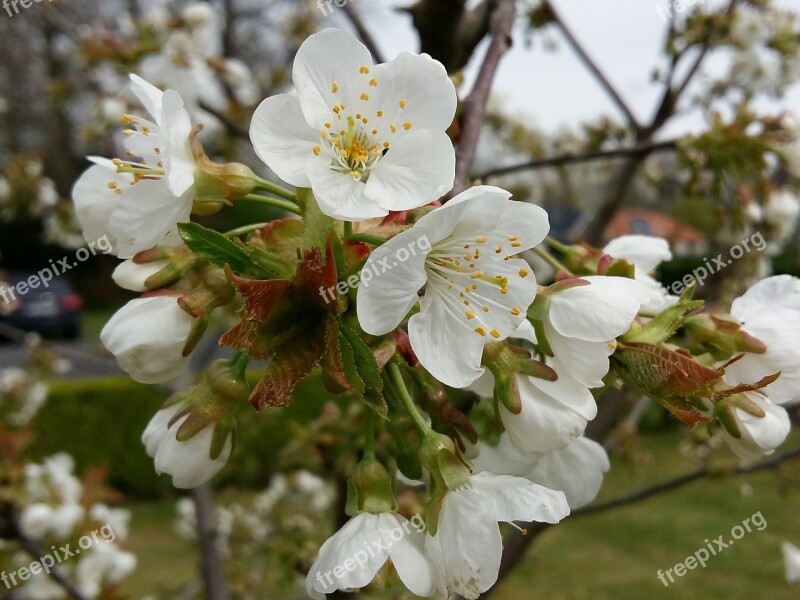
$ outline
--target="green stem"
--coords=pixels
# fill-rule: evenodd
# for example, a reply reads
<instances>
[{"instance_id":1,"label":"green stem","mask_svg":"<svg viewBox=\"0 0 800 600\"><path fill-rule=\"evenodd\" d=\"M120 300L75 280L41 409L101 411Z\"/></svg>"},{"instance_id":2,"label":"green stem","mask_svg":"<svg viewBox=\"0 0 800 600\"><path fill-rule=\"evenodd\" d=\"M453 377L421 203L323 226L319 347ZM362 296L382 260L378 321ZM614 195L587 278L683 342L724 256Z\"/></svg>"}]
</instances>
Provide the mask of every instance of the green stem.
<instances>
[{"instance_id":1,"label":"green stem","mask_svg":"<svg viewBox=\"0 0 800 600\"><path fill-rule=\"evenodd\" d=\"M224 234L226 238L233 238L240 237L246 234L262 229L268 225L268 223L256 223L258 224L253 224L236 229L235 229Z\"/></svg>"},{"instance_id":2,"label":"green stem","mask_svg":"<svg viewBox=\"0 0 800 600\"><path fill-rule=\"evenodd\" d=\"M250 361L250 355L243 351L238 351L235 355L228 363L230 369L234 376L238 377L240 379L244 379L245 377L247 367Z\"/></svg>"},{"instance_id":3,"label":"green stem","mask_svg":"<svg viewBox=\"0 0 800 600\"><path fill-rule=\"evenodd\" d=\"M551 266L558 271L563 272L569 275L573 275L569 269L562 263L540 247L536 247L532 249L535 254L541 258Z\"/></svg>"},{"instance_id":4,"label":"green stem","mask_svg":"<svg viewBox=\"0 0 800 600\"><path fill-rule=\"evenodd\" d=\"M417 427L424 436L430 431L430 428L414 403L408 390L397 362L393 360L387 365L395 387L406 409Z\"/></svg>"},{"instance_id":5,"label":"green stem","mask_svg":"<svg viewBox=\"0 0 800 600\"><path fill-rule=\"evenodd\" d=\"M257 177L255 181L259 189L270 193L281 198L295 202L297 201L296 194L276 184L261 178Z\"/></svg>"},{"instance_id":6,"label":"green stem","mask_svg":"<svg viewBox=\"0 0 800 600\"><path fill-rule=\"evenodd\" d=\"M570 246L564 244L550 236L547 236L545 239L546 243L560 252L567 254L570 250Z\"/></svg>"},{"instance_id":7,"label":"green stem","mask_svg":"<svg viewBox=\"0 0 800 600\"><path fill-rule=\"evenodd\" d=\"M387 241L386 238L370 234L364 233L355 233L357 234L348 235L346 234L345 240L355 242L361 242L369 244L374 246L378 246L382 245Z\"/></svg>"},{"instance_id":8,"label":"green stem","mask_svg":"<svg viewBox=\"0 0 800 600\"><path fill-rule=\"evenodd\" d=\"M241 199L256 202L299 215L301 215L301 210L294 202L261 196L254 194L249 194Z\"/></svg>"},{"instance_id":9,"label":"green stem","mask_svg":"<svg viewBox=\"0 0 800 600\"><path fill-rule=\"evenodd\" d=\"M345 240L353 235L353 226L352 222L348 221L344 221L344 234Z\"/></svg>"},{"instance_id":10,"label":"green stem","mask_svg":"<svg viewBox=\"0 0 800 600\"><path fill-rule=\"evenodd\" d=\"M365 439L364 458L370 459L375 457L376 433L375 415L371 408L366 408L366 413L365 417L366 421L365 426Z\"/></svg>"}]
</instances>

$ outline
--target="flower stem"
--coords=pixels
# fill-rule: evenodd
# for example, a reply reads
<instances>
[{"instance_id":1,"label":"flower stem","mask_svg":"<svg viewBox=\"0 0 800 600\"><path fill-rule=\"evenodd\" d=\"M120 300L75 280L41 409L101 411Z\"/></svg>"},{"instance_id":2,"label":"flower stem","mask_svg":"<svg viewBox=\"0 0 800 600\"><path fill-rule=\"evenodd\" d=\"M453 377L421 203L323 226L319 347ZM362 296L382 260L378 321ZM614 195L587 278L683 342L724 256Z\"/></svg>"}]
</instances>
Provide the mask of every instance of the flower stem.
<instances>
[{"instance_id":1,"label":"flower stem","mask_svg":"<svg viewBox=\"0 0 800 600\"><path fill-rule=\"evenodd\" d=\"M245 377L247 367L250 361L250 355L243 351L237 351L236 355L227 363L230 369L232 374L240 379L244 379Z\"/></svg>"},{"instance_id":2,"label":"flower stem","mask_svg":"<svg viewBox=\"0 0 800 600\"><path fill-rule=\"evenodd\" d=\"M256 194L250 194L243 197L242 200L247 200L257 202L276 208L299 215L301 215L301 210L294 202L261 196Z\"/></svg>"},{"instance_id":3,"label":"flower stem","mask_svg":"<svg viewBox=\"0 0 800 600\"><path fill-rule=\"evenodd\" d=\"M375 454L376 430L375 415L371 408L366 408L365 417L366 421L365 426L365 437L364 458L374 458Z\"/></svg>"},{"instance_id":4,"label":"flower stem","mask_svg":"<svg viewBox=\"0 0 800 600\"><path fill-rule=\"evenodd\" d=\"M348 221L344 221L344 235L345 239L352 237L353 233L353 226L352 222Z\"/></svg>"},{"instance_id":5,"label":"flower stem","mask_svg":"<svg viewBox=\"0 0 800 600\"><path fill-rule=\"evenodd\" d=\"M570 251L570 247L567 245L562 243L551 236L546 236L545 240L548 245L562 253L566 253Z\"/></svg>"},{"instance_id":6,"label":"flower stem","mask_svg":"<svg viewBox=\"0 0 800 600\"><path fill-rule=\"evenodd\" d=\"M360 242L366 243L375 246L380 246L386 242L386 238L370 234L364 233L355 233L357 234L347 235L346 233L345 241Z\"/></svg>"},{"instance_id":7,"label":"flower stem","mask_svg":"<svg viewBox=\"0 0 800 600\"><path fill-rule=\"evenodd\" d=\"M569 275L573 275L569 269L562 263L557 259L540 247L536 247L532 249L535 254L541 258L551 266L558 271L563 272Z\"/></svg>"},{"instance_id":8,"label":"flower stem","mask_svg":"<svg viewBox=\"0 0 800 600\"><path fill-rule=\"evenodd\" d=\"M292 192L276 184L261 178L257 177L255 181L259 188L260 189L270 193L281 198L295 202L297 201L296 195Z\"/></svg>"},{"instance_id":9,"label":"flower stem","mask_svg":"<svg viewBox=\"0 0 800 600\"><path fill-rule=\"evenodd\" d=\"M393 359L387 366L390 372L391 377L395 387L407 411L417 427L423 435L427 434L430 430L430 428L425 420L420 413L413 401L407 388L398 364Z\"/></svg>"},{"instance_id":10,"label":"flower stem","mask_svg":"<svg viewBox=\"0 0 800 600\"><path fill-rule=\"evenodd\" d=\"M228 238L233 238L240 237L249 233L262 229L268 225L268 223L257 223L235 229L224 234Z\"/></svg>"}]
</instances>

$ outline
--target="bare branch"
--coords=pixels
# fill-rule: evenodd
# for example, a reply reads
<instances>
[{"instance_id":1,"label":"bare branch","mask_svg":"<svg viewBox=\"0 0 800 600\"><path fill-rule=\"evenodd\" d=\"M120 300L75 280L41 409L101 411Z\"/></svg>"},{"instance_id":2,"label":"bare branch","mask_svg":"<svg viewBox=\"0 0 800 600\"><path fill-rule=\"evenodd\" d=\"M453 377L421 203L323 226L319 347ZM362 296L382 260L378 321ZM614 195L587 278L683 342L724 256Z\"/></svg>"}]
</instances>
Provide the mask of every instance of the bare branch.
<instances>
[{"instance_id":1,"label":"bare branch","mask_svg":"<svg viewBox=\"0 0 800 600\"><path fill-rule=\"evenodd\" d=\"M384 63L386 61L374 37L367 27L357 9L352 6L352 4L348 3L343 6L345 13L364 44L368 49L377 63Z\"/></svg>"},{"instance_id":2,"label":"bare branch","mask_svg":"<svg viewBox=\"0 0 800 600\"><path fill-rule=\"evenodd\" d=\"M637 132L641 130L641 125L629 106L620 93L578 40L561 16L557 11L552 3L548 0L547 6L555 22L580 59L592 73L617 106L625 116L630 126Z\"/></svg>"},{"instance_id":3,"label":"bare branch","mask_svg":"<svg viewBox=\"0 0 800 600\"><path fill-rule=\"evenodd\" d=\"M539 160L493 169L475 177L475 179L482 180L529 170L537 170L550 167L557 167L619 157L638 155L644 153L650 153L670 150L674 150L677 145L677 140L645 143L625 148L619 148L608 150L600 150L579 154L570 153Z\"/></svg>"},{"instance_id":4,"label":"bare branch","mask_svg":"<svg viewBox=\"0 0 800 600\"><path fill-rule=\"evenodd\" d=\"M444 199L449 199L466 189L474 162L480 136L493 83L502 57L510 48L512 44L511 34L516 12L516 8L513 0L498 0L497 7L492 15L491 30L492 39L472 91L464 103L462 111L462 130L456 157L456 175L454 188Z\"/></svg>"},{"instance_id":5,"label":"bare branch","mask_svg":"<svg viewBox=\"0 0 800 600\"><path fill-rule=\"evenodd\" d=\"M56 565L48 570L48 576L74 600L88 600L66 577ZM45 555L45 551L40 547L36 541L27 537L17 525L15 532L23 550L36 561Z\"/></svg>"}]
</instances>

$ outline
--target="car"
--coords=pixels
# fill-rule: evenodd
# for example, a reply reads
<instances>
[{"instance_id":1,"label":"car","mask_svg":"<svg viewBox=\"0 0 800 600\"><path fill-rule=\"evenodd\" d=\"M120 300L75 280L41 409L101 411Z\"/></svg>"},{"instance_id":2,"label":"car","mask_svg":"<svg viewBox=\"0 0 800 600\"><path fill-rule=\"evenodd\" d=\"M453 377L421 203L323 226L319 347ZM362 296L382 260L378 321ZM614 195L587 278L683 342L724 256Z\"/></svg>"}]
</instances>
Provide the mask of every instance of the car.
<instances>
[{"instance_id":1,"label":"car","mask_svg":"<svg viewBox=\"0 0 800 600\"><path fill-rule=\"evenodd\" d=\"M79 338L81 329L81 313L84 303L82 297L76 293L66 280L58 278L45 282L36 273L22 272L0 272L0 322L21 330L38 333L48 336L60 336L70 339Z\"/></svg>"}]
</instances>

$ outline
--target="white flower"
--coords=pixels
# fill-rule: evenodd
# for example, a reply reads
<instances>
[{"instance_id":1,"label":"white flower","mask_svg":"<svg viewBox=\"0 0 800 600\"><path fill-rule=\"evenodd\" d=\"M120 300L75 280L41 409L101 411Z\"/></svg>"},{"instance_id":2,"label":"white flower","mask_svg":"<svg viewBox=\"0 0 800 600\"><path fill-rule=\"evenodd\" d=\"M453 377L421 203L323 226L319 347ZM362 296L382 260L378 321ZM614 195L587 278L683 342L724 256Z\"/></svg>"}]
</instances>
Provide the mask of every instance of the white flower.
<instances>
[{"instance_id":1,"label":"white flower","mask_svg":"<svg viewBox=\"0 0 800 600\"><path fill-rule=\"evenodd\" d=\"M479 444L479 455L471 461L477 472L486 471L499 474L519 476L550 489L564 491L570 509L574 510L591 502L596 496L610 467L608 456L604 448L599 444L582 436L572 441L566 448L544 454L521 452L512 442L508 433L503 433L497 446L493 446L483 443Z\"/></svg>"},{"instance_id":2,"label":"white flower","mask_svg":"<svg viewBox=\"0 0 800 600\"><path fill-rule=\"evenodd\" d=\"M426 538L426 548L440 576L438 589L445 594L456 592L471 600L475 599L494 585L498 577L503 545L498 522L530 521L557 523L569 514L569 508L563 492L551 490L521 478L483 472L472 476L466 485L445 495L440 514L437 534Z\"/></svg>"},{"instance_id":3,"label":"white flower","mask_svg":"<svg viewBox=\"0 0 800 600\"><path fill-rule=\"evenodd\" d=\"M191 120L178 93L172 90L162 92L137 76L132 74L132 90L150 114L153 120L127 115L124 120L130 127L126 132L125 147L130 156L138 157L141 162L90 158L95 163L76 182L72 195L85 238L91 242L109 233L116 255L126 258L159 244L177 245L178 241L177 224L188 221L192 208L195 165L190 148Z\"/></svg>"},{"instance_id":4,"label":"white flower","mask_svg":"<svg viewBox=\"0 0 800 600\"><path fill-rule=\"evenodd\" d=\"M15 590L15 598L19 598L19 600L60 600L68 597L64 589L51 578L47 573L41 571L37 574L31 573L31 577L20 587ZM70 567L61 565L62 573Z\"/></svg>"},{"instance_id":5,"label":"white flower","mask_svg":"<svg viewBox=\"0 0 800 600\"><path fill-rule=\"evenodd\" d=\"M166 473L172 476L174 487L185 489L194 488L210 480L226 463L232 451L232 435L228 435L220 455L214 459L210 457L213 438L215 431L213 427L207 427L188 440L180 443L176 438L177 431L189 415L182 417L170 426L170 421L184 407L180 403L160 410L150 421L142 436L147 452L155 461L155 468L158 473Z\"/></svg>"},{"instance_id":6,"label":"white flower","mask_svg":"<svg viewBox=\"0 0 800 600\"><path fill-rule=\"evenodd\" d=\"M113 533L113 541L116 540L124 541L128 536L129 526L131 515L130 511L123 509L113 509L102 503L92 505L89 511L89 517L94 521L102 525L108 525Z\"/></svg>"},{"instance_id":7,"label":"white flower","mask_svg":"<svg viewBox=\"0 0 800 600\"><path fill-rule=\"evenodd\" d=\"M83 521L85 514L84 508L81 505L73 503L68 503L57 507L52 513L51 530L55 536L62 539L68 537L73 531L77 525Z\"/></svg>"},{"instance_id":8,"label":"white flower","mask_svg":"<svg viewBox=\"0 0 800 600\"><path fill-rule=\"evenodd\" d=\"M148 290L145 284L146 280L151 276L156 274L171 263L169 260L164 260L141 264L134 263L133 259L129 259L120 264L114 271L112 276L115 282L122 288L137 292L144 292Z\"/></svg>"},{"instance_id":9,"label":"white flower","mask_svg":"<svg viewBox=\"0 0 800 600\"><path fill-rule=\"evenodd\" d=\"M180 308L175 297L167 296L158 296L132 300L116 313L102 330L100 338L103 344L116 358L120 366L136 380L142 383L161 383L172 379L181 373L188 363L189 357L184 355L184 349L196 320Z\"/></svg>"},{"instance_id":10,"label":"white flower","mask_svg":"<svg viewBox=\"0 0 800 600\"><path fill-rule=\"evenodd\" d=\"M483 186L470 189L422 218L410 229L396 236L374 251L364 267L358 294L358 318L364 330L372 335L382 335L396 328L420 299L417 292L424 286L419 312L409 319L408 330L412 347L423 366L442 382L457 388L467 387L482 374L481 357L486 343L506 339L522 322L537 290L536 279L527 263L516 255L539 244L549 231L548 217L544 210L534 205L511 201L509 192L493 187ZM378 273L372 281L367 280L367 274Z\"/></svg>"},{"instance_id":11,"label":"white flower","mask_svg":"<svg viewBox=\"0 0 800 600\"><path fill-rule=\"evenodd\" d=\"M323 594L331 593L338 589L345 590L364 588L372 581L387 561L391 560L405 586L413 593L419 596L432 596L435 591L435 578L424 548L425 535L411 522L401 515L390 513L371 514L362 512L351 519L321 547L318 557L310 568L306 581L306 589L311 598L324 598Z\"/></svg>"},{"instance_id":12,"label":"white flower","mask_svg":"<svg viewBox=\"0 0 800 600\"><path fill-rule=\"evenodd\" d=\"M573 441L568 447L545 455L539 459L536 465L525 477L546 487L564 492L571 509L576 509L589 503L596 497L603 483L604 475L611 468L606 450L600 444L582 436Z\"/></svg>"},{"instance_id":13,"label":"white flower","mask_svg":"<svg viewBox=\"0 0 800 600\"><path fill-rule=\"evenodd\" d=\"M293 185L312 189L323 212L334 218L356 221L384 216L389 212L412 209L438 199L452 187L455 175L455 152L445 130L451 125L456 109L456 91L443 66L426 55L403 53L390 63L374 66L367 48L345 31L327 29L308 38L297 52L292 76L299 96L279 95L264 100L254 115L251 136L257 154L280 178Z\"/></svg>"},{"instance_id":14,"label":"white flower","mask_svg":"<svg viewBox=\"0 0 800 600\"><path fill-rule=\"evenodd\" d=\"M767 396L759 392L743 392L745 397L764 413L763 417L751 414L743 409L736 407L732 408L732 414L740 437L735 436L724 427L722 429L723 438L734 453L741 458L746 460L755 459L771 453L784 442L790 431L791 424L787 411L781 406L772 403ZM709 408L708 415L713 412Z\"/></svg>"},{"instance_id":15,"label":"white flower","mask_svg":"<svg viewBox=\"0 0 800 600\"><path fill-rule=\"evenodd\" d=\"M83 553L75 571L77 587L86 598L95 598L99 596L104 584L117 584L130 575L135 569L137 562L136 556L130 553L121 551L116 545L107 543L93 545L89 550Z\"/></svg>"},{"instance_id":16,"label":"white flower","mask_svg":"<svg viewBox=\"0 0 800 600\"><path fill-rule=\"evenodd\" d=\"M668 241L662 238L644 235L626 235L613 240L604 247L603 252L616 259L626 259L635 266L635 279L649 287L652 291L653 296L651 300L641 306L643 311L655 313L663 310L676 303L678 298L670 295L667 291L651 274L660 263L671 260L672 256Z\"/></svg>"},{"instance_id":17,"label":"white flower","mask_svg":"<svg viewBox=\"0 0 800 600\"><path fill-rule=\"evenodd\" d=\"M786 579L788 583L793 584L800 582L800 549L787 541L782 546L782 550L784 558Z\"/></svg>"},{"instance_id":18,"label":"white flower","mask_svg":"<svg viewBox=\"0 0 800 600\"><path fill-rule=\"evenodd\" d=\"M791 405L800 400L800 304L800 279L786 275L768 277L759 282L732 303L731 314L740 321L742 330L764 343L768 350L762 354L748 353L741 359L727 367L724 379L730 386L745 383L754 383L764 377L780 372L780 377L763 390L773 403L780 405Z\"/></svg>"},{"instance_id":19,"label":"white flower","mask_svg":"<svg viewBox=\"0 0 800 600\"><path fill-rule=\"evenodd\" d=\"M35 540L40 540L47 535L51 528L53 517L53 510L49 505L42 503L35 503L25 508L20 515L20 528L25 535Z\"/></svg>"}]
</instances>

